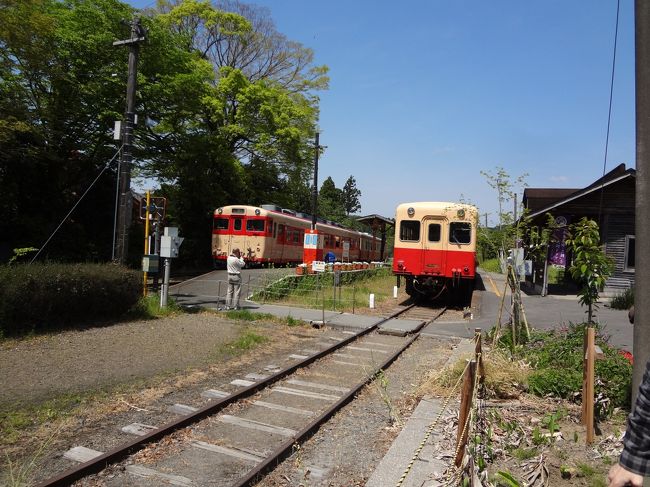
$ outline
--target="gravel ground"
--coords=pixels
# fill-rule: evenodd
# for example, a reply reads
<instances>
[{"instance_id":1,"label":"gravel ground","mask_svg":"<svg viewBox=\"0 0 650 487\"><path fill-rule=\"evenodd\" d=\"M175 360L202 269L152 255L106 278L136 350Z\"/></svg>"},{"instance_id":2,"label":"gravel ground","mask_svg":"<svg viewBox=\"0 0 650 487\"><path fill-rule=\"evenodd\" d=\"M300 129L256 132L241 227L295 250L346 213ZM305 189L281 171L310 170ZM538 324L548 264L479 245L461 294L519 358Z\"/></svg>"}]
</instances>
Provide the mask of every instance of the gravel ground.
<instances>
[{"instance_id":1,"label":"gravel ground","mask_svg":"<svg viewBox=\"0 0 650 487\"><path fill-rule=\"evenodd\" d=\"M214 388L228 391L230 381L274 362L281 366L289 353L340 333L326 328L317 330L307 326L291 327L272 322L245 322L229 320L224 314L201 312L77 331L69 331L21 340L9 340L0 344L0 367L3 372L3 386L0 390L0 421L4 422L8 412L20 411L66 395L80 395L76 405L62 414L20 430L17 436L0 441L0 455L11 459L13 468L29 462L44 444L43 455L37 459L38 467L26 475L34 482L42 481L72 466L60 455L72 446L81 445L105 452L125 441L119 429L129 423L160 424L173 418L167 410L171 404L179 403L197 406L197 391ZM368 386L357 400L340 412L295 454L258 485L264 486L287 485L362 486L401 429L389 422L388 405L406 419L415 403L414 392L428 371L437 368L448 356L455 340L420 339L386 373L388 398L374 385ZM269 338L268 342L243 353L228 355L226 347L246 330ZM105 485L100 475L86 485ZM8 469L6 463L0 470L0 484Z\"/></svg>"}]
</instances>

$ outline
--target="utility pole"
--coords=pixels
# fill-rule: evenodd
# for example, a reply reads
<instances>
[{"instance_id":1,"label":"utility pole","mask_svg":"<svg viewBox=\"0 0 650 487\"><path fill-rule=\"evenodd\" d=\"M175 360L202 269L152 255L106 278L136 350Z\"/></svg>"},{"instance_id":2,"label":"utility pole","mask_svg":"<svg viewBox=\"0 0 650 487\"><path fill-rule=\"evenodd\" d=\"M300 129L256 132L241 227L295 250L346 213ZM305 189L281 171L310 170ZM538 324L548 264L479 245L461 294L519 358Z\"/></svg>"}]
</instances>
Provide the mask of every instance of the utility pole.
<instances>
[{"instance_id":1,"label":"utility pole","mask_svg":"<svg viewBox=\"0 0 650 487\"><path fill-rule=\"evenodd\" d=\"M517 193L512 193L514 205L514 217L513 222L515 222L516 224L517 218Z\"/></svg>"},{"instance_id":2,"label":"utility pole","mask_svg":"<svg viewBox=\"0 0 650 487\"><path fill-rule=\"evenodd\" d=\"M635 0L636 96L636 196L635 219L635 309L633 340L633 350L634 360L632 384L632 404L634 405L643 376L646 364L650 356L650 303L647 297L650 293L650 150L650 4L647 0Z\"/></svg>"},{"instance_id":3,"label":"utility pole","mask_svg":"<svg viewBox=\"0 0 650 487\"><path fill-rule=\"evenodd\" d=\"M314 173L312 193L312 222L311 229L312 231L316 229L317 219L317 213L318 179L318 164L320 147L319 142L319 132L316 132L315 137L315 145L314 168Z\"/></svg>"},{"instance_id":4,"label":"utility pole","mask_svg":"<svg viewBox=\"0 0 650 487\"><path fill-rule=\"evenodd\" d=\"M123 145L121 153L119 177L117 230L116 249L116 259L120 264L125 264L128 256L128 235L131 222L131 213L132 199L130 186L132 139L133 129L135 118L135 105L137 66L140 43L145 40L145 32L140 23L140 19L136 17L131 21L131 35L130 39L112 42L114 46L127 45L129 49L125 121L123 132Z\"/></svg>"}]
</instances>

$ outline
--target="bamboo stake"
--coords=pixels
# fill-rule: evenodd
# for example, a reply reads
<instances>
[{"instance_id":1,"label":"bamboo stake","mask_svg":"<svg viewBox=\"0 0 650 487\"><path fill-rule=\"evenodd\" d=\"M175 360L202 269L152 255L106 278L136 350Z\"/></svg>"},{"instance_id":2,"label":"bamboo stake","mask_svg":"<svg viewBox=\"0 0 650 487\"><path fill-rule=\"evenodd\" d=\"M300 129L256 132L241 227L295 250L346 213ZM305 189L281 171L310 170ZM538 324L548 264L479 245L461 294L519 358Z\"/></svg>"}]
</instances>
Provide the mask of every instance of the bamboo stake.
<instances>
[{"instance_id":1,"label":"bamboo stake","mask_svg":"<svg viewBox=\"0 0 650 487\"><path fill-rule=\"evenodd\" d=\"M586 444L589 445L594 442L594 387L595 343L595 330L592 326L587 329L587 339L586 362L587 367L586 374L586 386L583 392L583 402L586 402L586 408L585 412L586 422Z\"/></svg>"},{"instance_id":2,"label":"bamboo stake","mask_svg":"<svg viewBox=\"0 0 650 487\"><path fill-rule=\"evenodd\" d=\"M482 383L484 379L485 375L484 364L482 353L482 332L481 328L475 328L475 359L478 365L478 374L480 383Z\"/></svg>"},{"instance_id":3,"label":"bamboo stake","mask_svg":"<svg viewBox=\"0 0 650 487\"><path fill-rule=\"evenodd\" d=\"M500 335L501 322L503 309L505 298L506 292L508 285L507 279L506 281L502 295L501 300L497 322L495 326L496 328L494 336L494 342L497 343Z\"/></svg>"},{"instance_id":4,"label":"bamboo stake","mask_svg":"<svg viewBox=\"0 0 650 487\"><path fill-rule=\"evenodd\" d=\"M472 406L473 393L473 389L476 372L476 360L471 360L466 370L463 382L457 434L455 464L458 468L461 464L464 456L465 448L468 436L468 429L467 424Z\"/></svg>"}]
</instances>

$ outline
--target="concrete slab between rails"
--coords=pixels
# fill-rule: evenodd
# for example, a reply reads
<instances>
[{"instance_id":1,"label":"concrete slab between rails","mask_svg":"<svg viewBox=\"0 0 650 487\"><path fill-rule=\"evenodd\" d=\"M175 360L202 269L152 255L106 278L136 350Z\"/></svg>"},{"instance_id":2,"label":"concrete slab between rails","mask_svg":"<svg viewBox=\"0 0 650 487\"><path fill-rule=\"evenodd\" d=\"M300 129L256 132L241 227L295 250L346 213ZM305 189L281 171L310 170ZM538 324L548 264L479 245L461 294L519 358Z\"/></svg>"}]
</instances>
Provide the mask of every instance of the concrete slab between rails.
<instances>
[{"instance_id":1,"label":"concrete slab between rails","mask_svg":"<svg viewBox=\"0 0 650 487\"><path fill-rule=\"evenodd\" d=\"M298 320L302 320L308 322L313 322L322 321L323 317L323 311L321 310L284 306L247 302L242 308L254 313L266 313L281 318L285 318L290 317ZM340 312L326 310L324 314L326 322L341 314Z\"/></svg>"},{"instance_id":2,"label":"concrete slab between rails","mask_svg":"<svg viewBox=\"0 0 650 487\"><path fill-rule=\"evenodd\" d=\"M387 321L379 326L379 333L397 336L405 336L419 331L423 326L425 322L424 320L415 320L394 318Z\"/></svg>"},{"instance_id":3,"label":"concrete slab between rails","mask_svg":"<svg viewBox=\"0 0 650 487\"><path fill-rule=\"evenodd\" d=\"M338 329L364 329L368 328L377 322L379 318L371 316L359 315L347 313L341 313L326 320L326 325Z\"/></svg>"},{"instance_id":4,"label":"concrete slab between rails","mask_svg":"<svg viewBox=\"0 0 650 487\"><path fill-rule=\"evenodd\" d=\"M434 422L440 413L444 401L433 398L426 398L420 402L402 430L366 484L366 487L383 487L396 485L402 476L425 437L426 431L430 424ZM401 485L403 487L435 487L444 485L433 479L444 472L450 464L439 457L453 456L453 452L441 452L436 446L439 433L434 429L413 464Z\"/></svg>"},{"instance_id":5,"label":"concrete slab between rails","mask_svg":"<svg viewBox=\"0 0 650 487\"><path fill-rule=\"evenodd\" d=\"M421 336L434 337L445 337L468 338L473 338L474 334L474 328L481 328L480 324L471 320L462 320L464 321L442 322L433 322L424 327L421 332ZM482 331L487 331L483 327Z\"/></svg>"}]
</instances>

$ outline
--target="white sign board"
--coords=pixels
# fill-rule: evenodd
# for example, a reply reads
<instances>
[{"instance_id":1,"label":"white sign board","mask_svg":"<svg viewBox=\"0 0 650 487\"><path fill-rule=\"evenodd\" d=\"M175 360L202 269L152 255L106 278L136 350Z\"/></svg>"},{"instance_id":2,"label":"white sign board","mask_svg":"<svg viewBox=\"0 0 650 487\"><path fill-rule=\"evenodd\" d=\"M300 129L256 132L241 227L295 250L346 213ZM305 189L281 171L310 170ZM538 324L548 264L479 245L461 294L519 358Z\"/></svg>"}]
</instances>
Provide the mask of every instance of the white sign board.
<instances>
[{"instance_id":1,"label":"white sign board","mask_svg":"<svg viewBox=\"0 0 650 487\"><path fill-rule=\"evenodd\" d=\"M325 262L317 261L313 261L312 264L312 270L315 272L324 272L325 270Z\"/></svg>"},{"instance_id":2,"label":"white sign board","mask_svg":"<svg viewBox=\"0 0 650 487\"><path fill-rule=\"evenodd\" d=\"M346 241L343 242L343 247L342 258L345 259L349 259L350 245L350 243Z\"/></svg>"}]
</instances>

